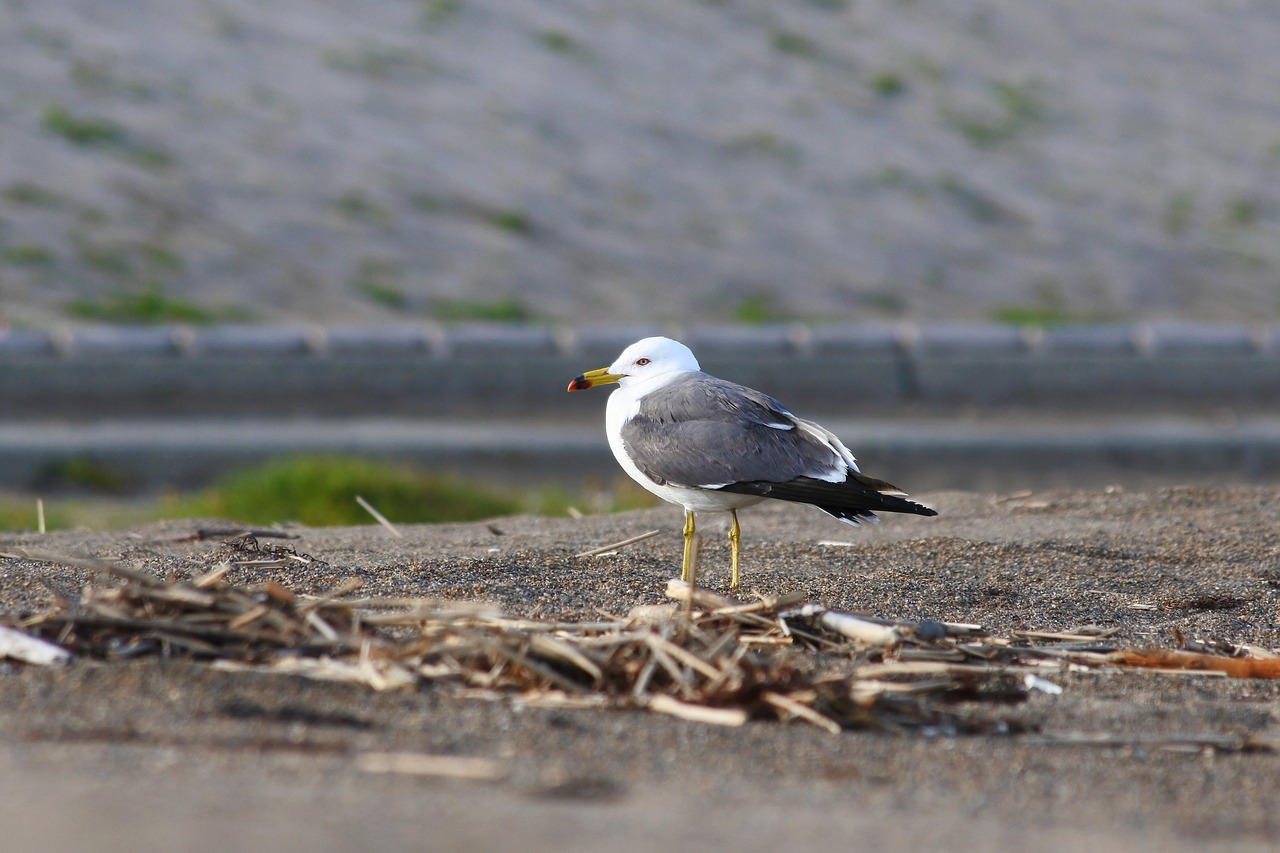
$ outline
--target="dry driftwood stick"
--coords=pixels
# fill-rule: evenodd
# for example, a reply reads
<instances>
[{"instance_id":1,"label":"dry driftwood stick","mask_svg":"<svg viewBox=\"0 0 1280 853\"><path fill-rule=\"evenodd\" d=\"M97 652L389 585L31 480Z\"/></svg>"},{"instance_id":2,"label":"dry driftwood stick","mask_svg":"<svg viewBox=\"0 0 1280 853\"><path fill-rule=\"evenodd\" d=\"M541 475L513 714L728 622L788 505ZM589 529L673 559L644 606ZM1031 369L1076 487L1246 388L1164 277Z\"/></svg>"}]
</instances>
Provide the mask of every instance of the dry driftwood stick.
<instances>
[{"instance_id":1,"label":"dry driftwood stick","mask_svg":"<svg viewBox=\"0 0 1280 853\"><path fill-rule=\"evenodd\" d=\"M553 658L569 664L584 672L598 685L603 679L604 674L600 667L584 653L569 643L545 634L536 634L529 638L530 650L543 658Z\"/></svg>"},{"instance_id":2,"label":"dry driftwood stick","mask_svg":"<svg viewBox=\"0 0 1280 853\"><path fill-rule=\"evenodd\" d=\"M80 568L109 574L147 586L165 586L164 581L149 574L126 567L116 562L90 556L61 554L39 549L18 549L19 558Z\"/></svg>"},{"instance_id":3,"label":"dry driftwood stick","mask_svg":"<svg viewBox=\"0 0 1280 853\"><path fill-rule=\"evenodd\" d=\"M652 538L663 533L659 528L613 543L595 548L576 554L575 558L582 558L602 555Z\"/></svg>"},{"instance_id":4,"label":"dry driftwood stick","mask_svg":"<svg viewBox=\"0 0 1280 853\"><path fill-rule=\"evenodd\" d=\"M789 593L777 596L765 596L754 602L727 605L710 610L707 616L729 616L755 614L763 611L774 612L791 608L807 600L807 596L802 593Z\"/></svg>"},{"instance_id":5,"label":"dry driftwood stick","mask_svg":"<svg viewBox=\"0 0 1280 853\"><path fill-rule=\"evenodd\" d=\"M219 538L233 539L249 536L259 539L267 538L294 539L300 538L297 534L275 529L239 528L200 528L191 533L178 536L148 540L154 543L175 543L197 541Z\"/></svg>"},{"instance_id":6,"label":"dry driftwood stick","mask_svg":"<svg viewBox=\"0 0 1280 853\"><path fill-rule=\"evenodd\" d=\"M222 647L207 643L194 637L171 632L157 630L149 633L151 637L186 649L195 653L216 656L222 651Z\"/></svg>"},{"instance_id":7,"label":"dry driftwood stick","mask_svg":"<svg viewBox=\"0 0 1280 853\"><path fill-rule=\"evenodd\" d=\"M720 595L705 588L696 588L691 592L690 584L680 579L674 578L668 581L665 593L667 597L682 603L693 601L696 605L711 610L736 607L744 603Z\"/></svg>"},{"instance_id":8,"label":"dry driftwood stick","mask_svg":"<svg viewBox=\"0 0 1280 853\"><path fill-rule=\"evenodd\" d=\"M264 604L252 609L248 610L235 617L227 622L227 627L232 630L235 630L243 628L270 612L270 607Z\"/></svg>"},{"instance_id":9,"label":"dry driftwood stick","mask_svg":"<svg viewBox=\"0 0 1280 853\"><path fill-rule=\"evenodd\" d=\"M229 563L223 562L214 568L192 580L192 585L198 588L203 589L215 587L221 583L221 582L230 571L232 567Z\"/></svg>"},{"instance_id":10,"label":"dry driftwood stick","mask_svg":"<svg viewBox=\"0 0 1280 853\"><path fill-rule=\"evenodd\" d=\"M1150 648L1129 650L1112 653L1108 657L1111 662L1127 666L1166 670L1222 673L1235 678L1280 678L1280 660L1272 659L1232 658L1203 653Z\"/></svg>"},{"instance_id":11,"label":"dry driftwood stick","mask_svg":"<svg viewBox=\"0 0 1280 853\"><path fill-rule=\"evenodd\" d=\"M190 605L199 608L208 608L213 606L217 599L216 593L183 584L171 584L163 586L148 586L128 584L123 588L130 594L142 598L165 603Z\"/></svg>"},{"instance_id":12,"label":"dry driftwood stick","mask_svg":"<svg viewBox=\"0 0 1280 853\"><path fill-rule=\"evenodd\" d=\"M364 772L422 776L443 777L476 781L496 781L506 776L503 768L496 760L480 757L398 752L366 752L356 756L355 767Z\"/></svg>"},{"instance_id":13,"label":"dry driftwood stick","mask_svg":"<svg viewBox=\"0 0 1280 853\"><path fill-rule=\"evenodd\" d=\"M398 539L402 539L403 535L389 520L360 495L355 495L356 502L364 509L381 525L393 536Z\"/></svg>"},{"instance_id":14,"label":"dry driftwood stick","mask_svg":"<svg viewBox=\"0 0 1280 853\"><path fill-rule=\"evenodd\" d=\"M1020 742L1035 745L1086 747L1123 748L1131 747L1176 749L1185 748L1199 750L1206 748L1226 752L1280 752L1280 744L1273 740L1247 735L1243 736L1214 734L1194 735L1131 735L1107 733L1073 732L1060 734L1030 735L1023 738Z\"/></svg>"},{"instance_id":15,"label":"dry driftwood stick","mask_svg":"<svg viewBox=\"0 0 1280 853\"><path fill-rule=\"evenodd\" d=\"M499 639L485 637L480 639L480 646L492 654L525 669L530 673L567 691L576 693L585 690L584 686L575 682L552 668L514 648L510 647Z\"/></svg>"},{"instance_id":16,"label":"dry driftwood stick","mask_svg":"<svg viewBox=\"0 0 1280 853\"><path fill-rule=\"evenodd\" d=\"M684 702L665 694L657 694L647 698L646 707L650 710L687 720L723 726L741 726L748 720L747 712L740 708L716 708Z\"/></svg>"},{"instance_id":17,"label":"dry driftwood stick","mask_svg":"<svg viewBox=\"0 0 1280 853\"><path fill-rule=\"evenodd\" d=\"M69 662L72 658L72 654L58 645L11 628L0 626L0 658L9 658L33 664L45 666Z\"/></svg>"},{"instance_id":18,"label":"dry driftwood stick","mask_svg":"<svg viewBox=\"0 0 1280 853\"><path fill-rule=\"evenodd\" d=\"M693 685L688 673L681 669L677 664L661 647L648 643L649 650L652 660L668 674L674 684L678 685L682 693L686 695L691 695ZM652 637L657 635L648 635Z\"/></svg>"},{"instance_id":19,"label":"dry driftwood stick","mask_svg":"<svg viewBox=\"0 0 1280 853\"><path fill-rule=\"evenodd\" d=\"M896 628L880 624L843 611L827 610L821 614L819 620L823 627L842 636L873 647L885 647L901 645L902 635Z\"/></svg>"},{"instance_id":20,"label":"dry driftwood stick","mask_svg":"<svg viewBox=\"0 0 1280 853\"><path fill-rule=\"evenodd\" d=\"M771 691L766 691L761 695L761 699L780 711L820 727L832 734L839 734L842 730L841 726L834 720L816 711L812 708L796 700L782 694Z\"/></svg>"},{"instance_id":21,"label":"dry driftwood stick","mask_svg":"<svg viewBox=\"0 0 1280 853\"><path fill-rule=\"evenodd\" d=\"M650 645L651 649L660 650L686 666L698 672L708 679L717 679L721 674L719 669L686 649L656 634L651 633L646 638L646 642Z\"/></svg>"},{"instance_id":22,"label":"dry driftwood stick","mask_svg":"<svg viewBox=\"0 0 1280 853\"><path fill-rule=\"evenodd\" d=\"M1119 633L1120 628L1111 628L1107 629L1099 628L1095 631L1088 631L1078 630L1063 632L1058 632L1023 630L1013 631L1011 636L1021 638L1068 642L1088 642L1101 640Z\"/></svg>"}]
</instances>

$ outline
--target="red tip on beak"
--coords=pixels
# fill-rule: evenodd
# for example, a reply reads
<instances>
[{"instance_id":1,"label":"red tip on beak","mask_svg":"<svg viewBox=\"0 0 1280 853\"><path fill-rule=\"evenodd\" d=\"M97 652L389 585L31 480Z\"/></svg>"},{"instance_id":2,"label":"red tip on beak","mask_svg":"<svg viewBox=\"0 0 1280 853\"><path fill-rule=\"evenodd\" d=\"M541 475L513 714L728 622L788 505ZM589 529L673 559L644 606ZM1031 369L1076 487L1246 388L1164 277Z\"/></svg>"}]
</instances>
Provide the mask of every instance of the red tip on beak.
<instances>
[{"instance_id":1,"label":"red tip on beak","mask_svg":"<svg viewBox=\"0 0 1280 853\"><path fill-rule=\"evenodd\" d=\"M607 367L596 370L589 371L573 379L567 388L569 392L589 389L600 385L618 382L623 376L609 373Z\"/></svg>"}]
</instances>

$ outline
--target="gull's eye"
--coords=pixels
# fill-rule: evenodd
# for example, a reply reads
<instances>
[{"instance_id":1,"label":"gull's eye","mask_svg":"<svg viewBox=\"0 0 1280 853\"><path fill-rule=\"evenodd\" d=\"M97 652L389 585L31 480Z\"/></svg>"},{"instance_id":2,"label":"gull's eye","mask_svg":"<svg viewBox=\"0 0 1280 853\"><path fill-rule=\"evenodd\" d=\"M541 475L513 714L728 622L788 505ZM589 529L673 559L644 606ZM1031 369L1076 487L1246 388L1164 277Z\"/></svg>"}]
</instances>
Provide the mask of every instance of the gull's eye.
<instances>
[{"instance_id":1,"label":"gull's eye","mask_svg":"<svg viewBox=\"0 0 1280 853\"><path fill-rule=\"evenodd\" d=\"M635 364L638 366L643 366L649 364L651 360L647 357L643 357L636 360Z\"/></svg>"}]
</instances>

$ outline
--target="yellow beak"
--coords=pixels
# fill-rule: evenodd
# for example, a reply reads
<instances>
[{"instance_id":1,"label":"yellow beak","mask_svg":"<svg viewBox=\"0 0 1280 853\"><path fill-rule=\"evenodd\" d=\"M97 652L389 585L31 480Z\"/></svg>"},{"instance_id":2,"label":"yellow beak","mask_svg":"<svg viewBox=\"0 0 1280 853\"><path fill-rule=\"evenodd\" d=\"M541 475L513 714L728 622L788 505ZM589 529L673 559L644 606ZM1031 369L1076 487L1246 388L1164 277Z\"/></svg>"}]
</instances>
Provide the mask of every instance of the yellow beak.
<instances>
[{"instance_id":1,"label":"yellow beak","mask_svg":"<svg viewBox=\"0 0 1280 853\"><path fill-rule=\"evenodd\" d=\"M607 367L587 372L577 377L570 382L567 390L571 392L588 389L594 387L618 382L624 376L609 373Z\"/></svg>"}]
</instances>

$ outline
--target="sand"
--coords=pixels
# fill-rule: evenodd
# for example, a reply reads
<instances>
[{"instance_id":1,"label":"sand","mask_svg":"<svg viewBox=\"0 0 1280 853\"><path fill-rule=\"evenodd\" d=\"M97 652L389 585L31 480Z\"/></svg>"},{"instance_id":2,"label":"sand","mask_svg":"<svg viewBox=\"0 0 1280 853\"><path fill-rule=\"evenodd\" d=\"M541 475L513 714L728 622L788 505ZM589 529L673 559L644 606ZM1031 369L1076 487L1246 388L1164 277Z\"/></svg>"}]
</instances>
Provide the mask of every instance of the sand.
<instances>
[{"instance_id":1,"label":"sand","mask_svg":"<svg viewBox=\"0 0 1280 853\"><path fill-rule=\"evenodd\" d=\"M1038 691L1000 711L1027 728L1027 734L962 736L925 732L848 731L835 736L803 723L755 722L729 729L634 711L578 711L458 698L442 687L386 692L275 675L223 672L193 661L143 659L42 667L0 662L0 819L13 850L441 849L791 849L819 844L905 850L927 844L994 850L1264 850L1280 844L1277 798L1280 687L1268 681L1123 671L1051 672L1061 695ZM828 605L885 616L981 623L999 634L1021 629L1062 630L1090 623L1118 629L1119 645L1177 648L1180 638L1280 646L1276 618L1280 587L1280 503L1272 487L1189 487L1137 493L1068 491L1006 496L951 492L915 496L939 508L939 519L889 518L877 528L850 529L806 508L769 504L743 513L744 595L798 591ZM316 592L356 575L368 595L424 595L492 601L522 616L577 619L658 602L679 558L679 511L665 508L577 520L519 517L472 524L406 527L399 541L379 527L300 529L290 545L318 561L291 571L236 569L235 583L278 582L298 592ZM219 541L169 542L209 521L192 519L113 533L66 532L0 535L0 553L28 548L117 559L134 568L183 577L210 567L226 547ZM365 772L357 756L387 750L495 759L501 778L483 782ZM0 558L0 609L15 612L47 606L49 587L73 592L88 578L83 570ZM727 579L727 545L708 518L703 578L721 592ZM667 532L612 556L575 559L574 553L656 527ZM1083 736L1105 736L1108 745L1063 745Z\"/></svg>"}]
</instances>

